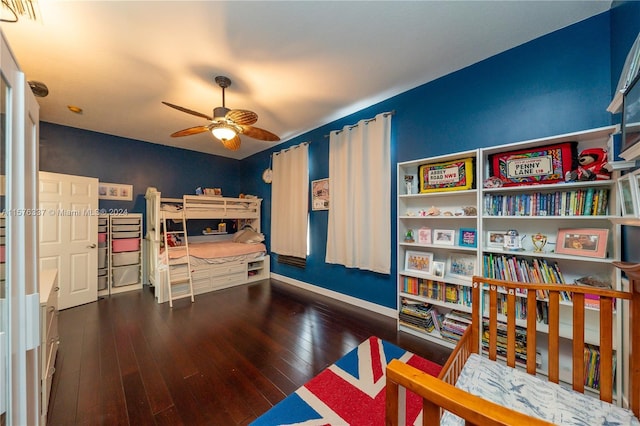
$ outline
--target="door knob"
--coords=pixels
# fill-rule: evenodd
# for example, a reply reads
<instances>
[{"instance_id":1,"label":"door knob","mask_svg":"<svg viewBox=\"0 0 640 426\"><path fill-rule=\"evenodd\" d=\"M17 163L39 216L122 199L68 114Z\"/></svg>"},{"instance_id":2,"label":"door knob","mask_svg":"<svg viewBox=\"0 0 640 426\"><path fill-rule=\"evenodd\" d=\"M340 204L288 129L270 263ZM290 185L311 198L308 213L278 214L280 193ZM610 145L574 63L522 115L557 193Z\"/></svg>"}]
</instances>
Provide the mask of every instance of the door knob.
<instances>
[{"instance_id":1,"label":"door knob","mask_svg":"<svg viewBox=\"0 0 640 426\"><path fill-rule=\"evenodd\" d=\"M86 247L88 248L96 248L97 246L96 244L92 244L88 246Z\"/></svg>"}]
</instances>

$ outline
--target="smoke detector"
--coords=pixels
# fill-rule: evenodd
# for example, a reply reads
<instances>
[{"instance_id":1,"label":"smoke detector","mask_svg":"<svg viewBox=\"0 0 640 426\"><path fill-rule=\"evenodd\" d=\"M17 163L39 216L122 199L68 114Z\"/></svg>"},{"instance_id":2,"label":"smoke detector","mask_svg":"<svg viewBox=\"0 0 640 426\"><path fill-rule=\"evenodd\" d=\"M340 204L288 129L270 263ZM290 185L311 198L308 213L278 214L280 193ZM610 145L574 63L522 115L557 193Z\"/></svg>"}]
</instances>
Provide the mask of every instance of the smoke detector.
<instances>
[{"instance_id":1,"label":"smoke detector","mask_svg":"<svg viewBox=\"0 0 640 426\"><path fill-rule=\"evenodd\" d=\"M29 86L36 97L45 97L49 94L49 90L47 86L43 83L38 81L28 81Z\"/></svg>"}]
</instances>

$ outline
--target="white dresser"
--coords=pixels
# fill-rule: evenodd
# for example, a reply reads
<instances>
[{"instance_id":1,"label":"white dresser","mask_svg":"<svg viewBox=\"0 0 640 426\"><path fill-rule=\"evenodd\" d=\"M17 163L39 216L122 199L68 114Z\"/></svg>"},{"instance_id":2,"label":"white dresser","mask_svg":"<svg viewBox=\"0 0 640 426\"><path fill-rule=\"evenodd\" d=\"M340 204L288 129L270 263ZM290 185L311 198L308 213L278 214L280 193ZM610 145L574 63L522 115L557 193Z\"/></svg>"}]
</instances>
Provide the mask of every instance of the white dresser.
<instances>
[{"instance_id":1,"label":"white dresser","mask_svg":"<svg viewBox=\"0 0 640 426\"><path fill-rule=\"evenodd\" d=\"M48 269L40 271L40 333L41 339L40 352L41 404L41 426L46 424L49 399L53 375L55 371L54 365L59 343L58 326L58 298L59 288L57 282L57 269Z\"/></svg>"}]
</instances>

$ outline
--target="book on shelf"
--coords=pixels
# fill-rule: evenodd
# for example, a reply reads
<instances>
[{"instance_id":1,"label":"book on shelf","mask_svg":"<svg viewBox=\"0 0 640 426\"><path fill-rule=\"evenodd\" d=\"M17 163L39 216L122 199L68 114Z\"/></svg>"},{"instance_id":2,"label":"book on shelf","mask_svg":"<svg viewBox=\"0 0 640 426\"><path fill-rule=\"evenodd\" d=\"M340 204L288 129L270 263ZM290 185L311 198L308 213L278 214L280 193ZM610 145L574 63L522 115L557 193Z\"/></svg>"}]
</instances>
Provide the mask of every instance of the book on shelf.
<instances>
[{"instance_id":1,"label":"book on shelf","mask_svg":"<svg viewBox=\"0 0 640 426\"><path fill-rule=\"evenodd\" d=\"M565 191L557 191L550 193L537 192L533 193L511 194L485 194L483 201L484 214L491 216L571 216L594 215L607 215L608 189L590 187L586 189L576 189Z\"/></svg>"}]
</instances>

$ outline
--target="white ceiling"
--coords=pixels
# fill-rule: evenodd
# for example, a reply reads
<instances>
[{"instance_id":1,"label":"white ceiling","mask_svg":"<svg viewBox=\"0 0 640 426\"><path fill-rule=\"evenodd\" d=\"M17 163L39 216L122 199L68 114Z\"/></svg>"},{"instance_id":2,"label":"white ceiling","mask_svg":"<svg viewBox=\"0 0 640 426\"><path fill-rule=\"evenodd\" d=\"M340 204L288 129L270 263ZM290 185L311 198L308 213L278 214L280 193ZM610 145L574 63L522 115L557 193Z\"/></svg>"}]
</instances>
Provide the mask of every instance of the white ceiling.
<instances>
[{"instance_id":1,"label":"white ceiling","mask_svg":"<svg viewBox=\"0 0 640 426\"><path fill-rule=\"evenodd\" d=\"M213 80L216 75L227 75L233 83L226 91L226 107L252 110L260 116L255 126L271 131L286 140L382 100L609 9L611 0L569 1L149 1L67 1L39 0L41 22L21 18L18 23L2 23L2 28L27 79L45 82L51 94L39 99L41 121L240 159L278 144L243 137L240 151L228 151L208 133L179 138L168 136L177 130L207 124L206 120L166 107L162 100L210 115L214 107L222 105L221 90ZM70 112L66 105L76 105L83 109L81 116Z\"/></svg>"}]
</instances>

